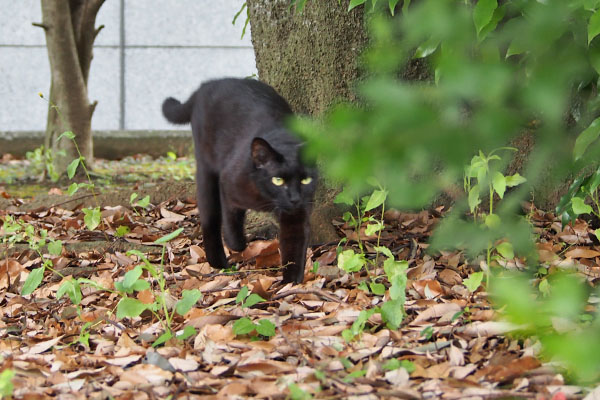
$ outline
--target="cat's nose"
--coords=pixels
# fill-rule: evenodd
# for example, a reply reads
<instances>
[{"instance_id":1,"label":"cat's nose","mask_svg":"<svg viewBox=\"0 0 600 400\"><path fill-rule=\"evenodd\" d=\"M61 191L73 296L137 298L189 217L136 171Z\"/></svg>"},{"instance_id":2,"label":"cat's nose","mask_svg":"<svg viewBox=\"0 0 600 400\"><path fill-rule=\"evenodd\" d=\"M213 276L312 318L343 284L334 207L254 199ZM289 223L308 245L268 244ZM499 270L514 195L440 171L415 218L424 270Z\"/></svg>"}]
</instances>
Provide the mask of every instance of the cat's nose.
<instances>
[{"instance_id":1,"label":"cat's nose","mask_svg":"<svg viewBox=\"0 0 600 400\"><path fill-rule=\"evenodd\" d=\"M295 195L290 197L290 202L294 207L299 205L301 203L301 199L299 195Z\"/></svg>"}]
</instances>

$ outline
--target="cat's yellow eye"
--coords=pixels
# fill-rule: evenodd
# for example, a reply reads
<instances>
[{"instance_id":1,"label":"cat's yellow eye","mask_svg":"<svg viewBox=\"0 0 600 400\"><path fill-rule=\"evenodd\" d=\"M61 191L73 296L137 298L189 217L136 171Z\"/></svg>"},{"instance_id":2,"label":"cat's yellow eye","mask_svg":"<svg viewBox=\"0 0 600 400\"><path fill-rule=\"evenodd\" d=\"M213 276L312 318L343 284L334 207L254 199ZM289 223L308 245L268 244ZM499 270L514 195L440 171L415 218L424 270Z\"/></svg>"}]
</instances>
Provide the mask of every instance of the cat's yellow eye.
<instances>
[{"instance_id":1,"label":"cat's yellow eye","mask_svg":"<svg viewBox=\"0 0 600 400\"><path fill-rule=\"evenodd\" d=\"M307 177L303 179L302 178L301 182L303 185L307 185L311 183L312 182L312 178L311 177Z\"/></svg>"},{"instance_id":2,"label":"cat's yellow eye","mask_svg":"<svg viewBox=\"0 0 600 400\"><path fill-rule=\"evenodd\" d=\"M280 177L272 177L272 183L277 186L282 186L284 183L284 179Z\"/></svg>"}]
</instances>

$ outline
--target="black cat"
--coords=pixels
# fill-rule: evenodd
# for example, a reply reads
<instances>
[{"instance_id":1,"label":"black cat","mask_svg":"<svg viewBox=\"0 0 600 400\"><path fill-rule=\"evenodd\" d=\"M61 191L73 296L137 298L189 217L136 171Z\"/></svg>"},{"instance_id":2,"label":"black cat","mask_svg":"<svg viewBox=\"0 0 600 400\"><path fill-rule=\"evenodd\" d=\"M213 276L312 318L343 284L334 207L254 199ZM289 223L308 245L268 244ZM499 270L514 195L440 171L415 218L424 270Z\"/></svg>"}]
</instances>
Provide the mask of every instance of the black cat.
<instances>
[{"instance_id":1,"label":"black cat","mask_svg":"<svg viewBox=\"0 0 600 400\"><path fill-rule=\"evenodd\" d=\"M256 80L230 78L204 82L184 104L173 98L167 98L162 105L163 114L169 122L181 124L191 122L195 146L197 199L200 221L203 231L205 249L208 262L215 268L226 268L228 264L224 252L221 231L222 223L225 243L232 250L241 251L247 246L243 228L246 209L272 211L277 215L280 225L280 249L284 268L283 281L301 283L304 277L305 259L309 236L309 220L317 179L316 170L303 164L300 155L301 143L286 130L283 120L292 115L291 107L272 87Z\"/></svg>"}]
</instances>

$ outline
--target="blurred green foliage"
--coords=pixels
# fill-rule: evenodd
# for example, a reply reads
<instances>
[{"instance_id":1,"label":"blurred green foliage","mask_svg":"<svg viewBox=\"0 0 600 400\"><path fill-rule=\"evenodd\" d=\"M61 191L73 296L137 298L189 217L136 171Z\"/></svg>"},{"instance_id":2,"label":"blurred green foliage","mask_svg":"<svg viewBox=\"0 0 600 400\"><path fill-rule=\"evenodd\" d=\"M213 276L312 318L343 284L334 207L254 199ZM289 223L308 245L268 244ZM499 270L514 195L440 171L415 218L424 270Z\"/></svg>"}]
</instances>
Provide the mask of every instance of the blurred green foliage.
<instances>
[{"instance_id":1,"label":"blurred green foliage","mask_svg":"<svg viewBox=\"0 0 600 400\"><path fill-rule=\"evenodd\" d=\"M584 309L591 289L573 275L555 274L550 276L550 294L542 296L533 288L524 274L511 273L495 279L492 283L491 287L495 303L504 307L502 313L506 319L518 325L522 333L539 338L542 345L542 354L549 360L557 361L567 368L573 379L582 382L597 383L600 376L600 320L597 314Z\"/></svg>"},{"instance_id":2,"label":"blurred green foliage","mask_svg":"<svg viewBox=\"0 0 600 400\"><path fill-rule=\"evenodd\" d=\"M468 206L466 197L459 201L437 229L431 248L464 247L472 258L501 239L507 238L514 246L515 253L537 271L537 259L530 224L517 213L521 202L540 181L552 178L561 181L570 173L583 172L600 157L599 129L595 129L600 104L597 89L600 61L600 0L422 0L412 2L393 18L387 12L371 14L369 23L371 46L364 56L366 75L356 87L361 99L359 104L340 103L320 120L296 119L293 128L306 138L308 155L321 160L326 174L357 194L366 188L369 177L374 176L388 189L390 204L405 208L419 208L429 204L442 192L457 187L462 178L465 167L475 154L488 154L494 149L506 146L515 138L527 132L534 136L535 147L521 173L527 179L522 185L504 193L503 200L494 211L502 223L485 226L464 219ZM554 279L544 290L552 295L547 298L532 290L527 275L522 283L502 293L502 283L496 298L505 308L506 318L528 322L527 331L539 336L549 356L558 355L571 367L575 366L574 376L583 379L597 377L600 370L600 353L598 324L594 322L557 334L548 322L567 314L571 318L578 318L588 297L583 286L564 278ZM414 68L414 58L426 58L430 68L430 78L425 81L405 81L398 78L408 69ZM573 158L573 145L579 132L583 132ZM477 182L485 187L489 182ZM590 340L580 341L582 335Z\"/></svg>"},{"instance_id":3,"label":"blurred green foliage","mask_svg":"<svg viewBox=\"0 0 600 400\"><path fill-rule=\"evenodd\" d=\"M538 182L539 174L550 162L571 166L570 131L578 128L568 124L567 112L577 119L576 125L588 125L597 102L595 91L598 75L593 63L600 55L594 39L588 47L587 25L594 12L589 9L591 1L506 1L478 13L478 6L496 1L421 0L395 18L374 14L370 24L372 47L365 55L368 77L357 88L363 100L361 105L343 103L333 109L323 122L299 121L295 126L309 141L309 152L324 159L326 171L330 176L347 182L357 189L364 187L367 177L375 174L390 191L392 202L403 207L420 207L431 201L438 193L459 182L465 164L481 150L485 153L502 146L532 125L536 125L535 134L539 146L527 172L530 185ZM427 55L432 67L432 82L409 82L396 79L412 58ZM571 100L576 92L588 97L571 113Z\"/></svg>"}]
</instances>

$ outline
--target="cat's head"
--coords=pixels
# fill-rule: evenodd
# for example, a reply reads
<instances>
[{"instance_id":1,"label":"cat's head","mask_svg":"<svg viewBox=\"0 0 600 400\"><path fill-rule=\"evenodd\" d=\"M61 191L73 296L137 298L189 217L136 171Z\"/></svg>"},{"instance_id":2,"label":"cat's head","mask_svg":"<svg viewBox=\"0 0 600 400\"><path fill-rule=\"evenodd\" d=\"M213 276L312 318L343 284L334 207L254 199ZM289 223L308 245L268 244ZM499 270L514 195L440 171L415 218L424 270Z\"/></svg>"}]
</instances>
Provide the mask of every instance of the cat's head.
<instances>
[{"instance_id":1,"label":"cat's head","mask_svg":"<svg viewBox=\"0 0 600 400\"><path fill-rule=\"evenodd\" d=\"M251 157L255 168L253 178L258 189L262 195L270 199L278 210L286 212L300 209L308 206L313 200L317 182L317 176L316 169L308 167L302 163L300 152L301 145L295 143L286 145L280 148L285 150L277 151L263 138L257 137L252 140L251 147Z\"/></svg>"}]
</instances>

